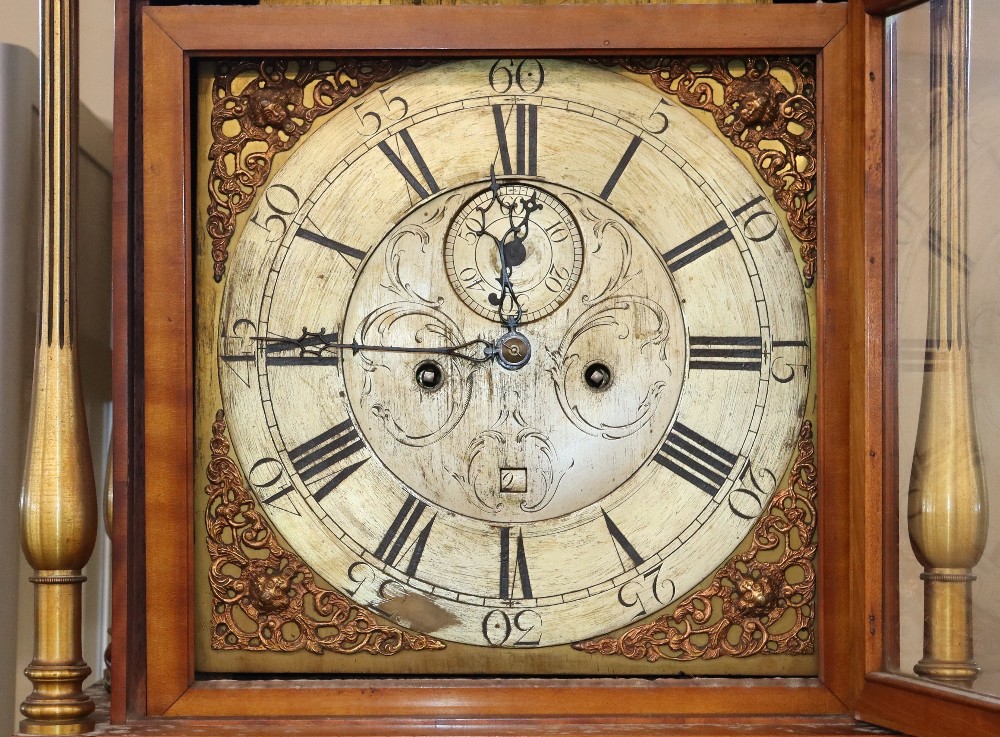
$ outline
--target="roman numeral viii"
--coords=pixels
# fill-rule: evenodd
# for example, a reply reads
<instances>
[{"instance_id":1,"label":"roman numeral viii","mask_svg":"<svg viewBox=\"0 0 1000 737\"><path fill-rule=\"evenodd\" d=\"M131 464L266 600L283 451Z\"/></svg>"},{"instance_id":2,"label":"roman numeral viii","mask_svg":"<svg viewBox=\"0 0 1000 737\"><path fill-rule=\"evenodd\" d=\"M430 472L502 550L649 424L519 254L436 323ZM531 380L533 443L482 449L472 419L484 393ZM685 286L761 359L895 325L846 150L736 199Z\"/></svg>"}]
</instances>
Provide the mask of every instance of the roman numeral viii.
<instances>
[{"instance_id":1,"label":"roman numeral viii","mask_svg":"<svg viewBox=\"0 0 1000 737\"><path fill-rule=\"evenodd\" d=\"M492 108L499 146L499 155L501 167L504 174L509 175L513 174L533 176L537 175L538 109L538 105L514 104L513 115L515 121L514 156L512 160L507 131L507 122L504 118L503 106L494 104Z\"/></svg>"},{"instance_id":2,"label":"roman numeral viii","mask_svg":"<svg viewBox=\"0 0 1000 737\"><path fill-rule=\"evenodd\" d=\"M421 200L436 192L440 189L421 154L417 148L408 130L399 131L398 138L402 142L409 153L418 171L414 173L386 141L379 142L378 147L402 176L408 185L416 192Z\"/></svg>"},{"instance_id":3,"label":"roman numeral viii","mask_svg":"<svg viewBox=\"0 0 1000 737\"><path fill-rule=\"evenodd\" d=\"M342 461L363 449L363 444L349 417L334 427L288 452L289 459L296 471L304 482L308 482ZM312 494L318 503L369 460L365 457L339 470Z\"/></svg>"},{"instance_id":4,"label":"roman numeral viii","mask_svg":"<svg viewBox=\"0 0 1000 737\"><path fill-rule=\"evenodd\" d=\"M713 497L717 494L739 460L738 456L721 447L679 422L676 422L654 459L658 463Z\"/></svg>"},{"instance_id":5,"label":"roman numeral viii","mask_svg":"<svg viewBox=\"0 0 1000 737\"><path fill-rule=\"evenodd\" d=\"M414 576L425 548L436 515L431 514L412 542L410 541L427 508L425 503L409 495L404 503L375 551L374 555L389 565L396 566L406 552L410 552L410 558L405 570L406 576Z\"/></svg>"},{"instance_id":6,"label":"roman numeral viii","mask_svg":"<svg viewBox=\"0 0 1000 737\"><path fill-rule=\"evenodd\" d=\"M763 353L761 338L757 336L742 337L710 336L690 336L690 369L734 370L760 372Z\"/></svg>"}]
</instances>

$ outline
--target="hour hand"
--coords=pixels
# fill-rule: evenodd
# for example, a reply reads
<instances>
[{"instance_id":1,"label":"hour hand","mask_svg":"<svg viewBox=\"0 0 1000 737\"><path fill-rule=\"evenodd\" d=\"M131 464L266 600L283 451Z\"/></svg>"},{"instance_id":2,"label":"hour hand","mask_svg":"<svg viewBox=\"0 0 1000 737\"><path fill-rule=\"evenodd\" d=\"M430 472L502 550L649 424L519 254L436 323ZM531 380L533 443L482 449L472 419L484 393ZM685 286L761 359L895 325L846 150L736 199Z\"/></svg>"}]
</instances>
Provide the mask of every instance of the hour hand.
<instances>
[{"instance_id":1,"label":"hour hand","mask_svg":"<svg viewBox=\"0 0 1000 737\"><path fill-rule=\"evenodd\" d=\"M495 347L487 341L479 339L454 346L435 347L376 345L364 344L354 341L349 343L339 342L337 333L329 333L323 328L318 331L309 331L304 327L300 338L257 336L252 339L265 344L264 350L269 364L280 363L297 365L322 364L335 365L342 350L349 350L355 355L364 351L422 354L427 355L442 355L478 363L488 362L495 357Z\"/></svg>"}]
</instances>

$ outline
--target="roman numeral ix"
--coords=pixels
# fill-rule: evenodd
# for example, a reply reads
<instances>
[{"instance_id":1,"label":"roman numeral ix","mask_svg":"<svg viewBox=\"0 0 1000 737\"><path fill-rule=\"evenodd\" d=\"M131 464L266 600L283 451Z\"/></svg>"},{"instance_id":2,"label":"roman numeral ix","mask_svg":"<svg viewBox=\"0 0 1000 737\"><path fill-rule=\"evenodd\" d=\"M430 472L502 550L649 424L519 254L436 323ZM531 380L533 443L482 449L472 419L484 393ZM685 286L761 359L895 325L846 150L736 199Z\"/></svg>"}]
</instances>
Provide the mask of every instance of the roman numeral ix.
<instances>
[{"instance_id":1,"label":"roman numeral ix","mask_svg":"<svg viewBox=\"0 0 1000 737\"><path fill-rule=\"evenodd\" d=\"M289 459L296 471L304 482L308 482L357 452L363 449L363 444L349 417L329 430L293 449L288 452ZM323 483L321 487L312 493L318 503L369 460L365 457L341 469Z\"/></svg>"},{"instance_id":2,"label":"roman numeral ix","mask_svg":"<svg viewBox=\"0 0 1000 737\"><path fill-rule=\"evenodd\" d=\"M739 460L738 456L721 447L677 421L653 460L713 497L717 494Z\"/></svg>"}]
</instances>

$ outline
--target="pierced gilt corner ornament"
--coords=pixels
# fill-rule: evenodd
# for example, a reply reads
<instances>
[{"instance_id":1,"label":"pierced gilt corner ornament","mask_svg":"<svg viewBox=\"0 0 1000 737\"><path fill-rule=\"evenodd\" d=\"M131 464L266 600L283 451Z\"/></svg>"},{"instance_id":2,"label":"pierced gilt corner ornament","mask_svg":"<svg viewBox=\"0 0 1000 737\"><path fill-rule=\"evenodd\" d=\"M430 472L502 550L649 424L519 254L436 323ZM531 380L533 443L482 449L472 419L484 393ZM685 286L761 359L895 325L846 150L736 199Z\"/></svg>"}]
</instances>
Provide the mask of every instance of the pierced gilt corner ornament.
<instances>
[{"instance_id":1,"label":"pierced gilt corner ornament","mask_svg":"<svg viewBox=\"0 0 1000 737\"><path fill-rule=\"evenodd\" d=\"M817 247L817 217L815 190L817 161L815 92L815 65L811 59L803 57L749 57L741 59L692 57L643 59L625 58L599 60L602 64L617 65L636 74L648 75L657 88L687 106L710 112L720 132L733 144L749 154L757 171L772 189L778 205L786 212L791 229L802 244L803 275L806 286L812 286L816 273Z\"/></svg>"},{"instance_id":2,"label":"pierced gilt corner ornament","mask_svg":"<svg viewBox=\"0 0 1000 737\"><path fill-rule=\"evenodd\" d=\"M312 60L287 61L279 60L220 61L213 87L213 107L211 115L212 144L208 155L212 163L208 185L210 200L208 211L207 231L211 237L214 278L218 283L224 275L229 243L235 229L237 216L250 206L259 187L268 177L275 154L291 149L310 128L316 119L336 109L346 101L361 94L374 84L389 80L412 62L399 59L326 61Z\"/></svg>"},{"instance_id":3,"label":"pierced gilt corner ornament","mask_svg":"<svg viewBox=\"0 0 1000 737\"><path fill-rule=\"evenodd\" d=\"M293 652L303 650L319 654L325 651L343 654L367 653L375 655L392 655L402 650L441 650L446 646L439 640L377 623L373 615L336 592L318 587L311 570L294 554L284 549L276 540L248 492L237 464L231 459L224 412L220 409L212 426L211 457L207 470L209 500L206 511L207 542L211 561L209 576L214 601L212 615L212 648L222 650Z\"/></svg>"},{"instance_id":4,"label":"pierced gilt corner ornament","mask_svg":"<svg viewBox=\"0 0 1000 737\"><path fill-rule=\"evenodd\" d=\"M710 660L721 656L744 657L760 654L810 654L815 650L814 616L815 569L813 563L815 552L817 474L812 423L805 421L797 439L797 453L787 485L773 496L767 514L760 518L752 534L750 547L723 566L708 587L681 600L672 614L661 616L649 623L630 628L618 637L607 637L574 644L573 648L593 654L618 655L634 660ZM769 562L777 550L778 559ZM739 636L733 641L734 630Z\"/></svg>"}]
</instances>

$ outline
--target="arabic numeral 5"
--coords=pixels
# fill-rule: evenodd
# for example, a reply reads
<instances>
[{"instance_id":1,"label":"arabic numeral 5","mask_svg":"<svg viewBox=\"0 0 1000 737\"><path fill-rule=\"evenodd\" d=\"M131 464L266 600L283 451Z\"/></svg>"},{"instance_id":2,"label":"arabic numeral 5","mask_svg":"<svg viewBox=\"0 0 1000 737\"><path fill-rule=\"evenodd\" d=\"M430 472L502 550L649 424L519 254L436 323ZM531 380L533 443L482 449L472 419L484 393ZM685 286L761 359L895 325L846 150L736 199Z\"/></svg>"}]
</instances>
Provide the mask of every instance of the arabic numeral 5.
<instances>
[{"instance_id":1,"label":"arabic numeral 5","mask_svg":"<svg viewBox=\"0 0 1000 737\"><path fill-rule=\"evenodd\" d=\"M531 609L519 611L512 616L503 610L491 610L482 621L482 632L485 639L492 646L526 647L540 645L542 619L539 613Z\"/></svg>"},{"instance_id":2,"label":"arabic numeral 5","mask_svg":"<svg viewBox=\"0 0 1000 737\"><path fill-rule=\"evenodd\" d=\"M250 222L268 231L268 242L281 240L286 233L291 217L300 208L300 200L298 194L285 184L273 184L265 190L263 200L258 206Z\"/></svg>"},{"instance_id":3,"label":"arabic numeral 5","mask_svg":"<svg viewBox=\"0 0 1000 737\"><path fill-rule=\"evenodd\" d=\"M763 512L765 502L776 488L777 480L773 473L766 468L762 471L770 480L769 489L765 489L761 484L759 479L752 469L749 461L740 477L740 481L743 485L732 490L728 496L728 503L731 510L736 516L746 520L756 519Z\"/></svg>"},{"instance_id":4,"label":"arabic numeral 5","mask_svg":"<svg viewBox=\"0 0 1000 737\"><path fill-rule=\"evenodd\" d=\"M643 125L646 131L655 135L663 134L669 126L669 121L666 112L666 108L670 106L669 102L662 98L653 111L647 118Z\"/></svg>"},{"instance_id":5,"label":"arabic numeral 5","mask_svg":"<svg viewBox=\"0 0 1000 737\"><path fill-rule=\"evenodd\" d=\"M646 572L641 578L636 578L623 584L618 591L618 602L627 609L635 608L632 619L635 620L646 616L650 611L654 611L671 602L676 595L676 588L674 582L665 576L661 576L661 565Z\"/></svg>"}]
</instances>

